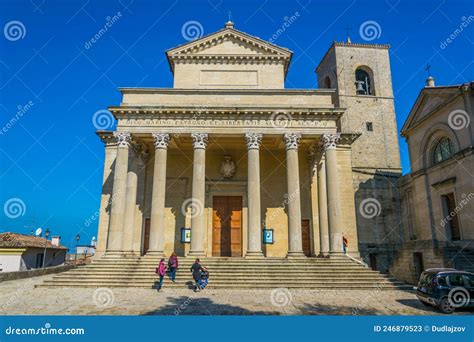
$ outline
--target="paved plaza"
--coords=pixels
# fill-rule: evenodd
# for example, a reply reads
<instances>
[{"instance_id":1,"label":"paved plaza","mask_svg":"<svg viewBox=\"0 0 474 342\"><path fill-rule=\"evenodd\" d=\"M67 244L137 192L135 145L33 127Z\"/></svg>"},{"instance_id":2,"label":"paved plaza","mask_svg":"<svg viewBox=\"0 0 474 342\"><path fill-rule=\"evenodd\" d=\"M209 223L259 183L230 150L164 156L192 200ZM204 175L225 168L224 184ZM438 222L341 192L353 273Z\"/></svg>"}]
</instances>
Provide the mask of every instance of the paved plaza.
<instances>
[{"instance_id":1,"label":"paved plaza","mask_svg":"<svg viewBox=\"0 0 474 342\"><path fill-rule=\"evenodd\" d=\"M413 291L389 290L390 291L372 290L290 290L278 288L265 290L205 290L199 293L186 289L165 289L159 292L151 289L131 288L35 288L35 285L52 276L45 276L0 283L0 309L2 314L15 315L438 315L442 313L430 307L426 307L417 300ZM460 315L473 314L472 308L454 313Z\"/></svg>"}]
</instances>

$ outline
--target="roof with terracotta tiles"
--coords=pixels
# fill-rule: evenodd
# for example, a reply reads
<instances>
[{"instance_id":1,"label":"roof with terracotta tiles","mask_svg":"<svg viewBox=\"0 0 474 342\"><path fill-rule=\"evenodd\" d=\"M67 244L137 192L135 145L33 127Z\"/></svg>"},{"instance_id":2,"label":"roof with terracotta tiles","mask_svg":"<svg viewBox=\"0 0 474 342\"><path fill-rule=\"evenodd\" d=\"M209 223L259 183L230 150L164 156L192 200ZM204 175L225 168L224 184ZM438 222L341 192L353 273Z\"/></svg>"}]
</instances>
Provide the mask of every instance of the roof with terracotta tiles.
<instances>
[{"instance_id":1,"label":"roof with terracotta tiles","mask_svg":"<svg viewBox=\"0 0 474 342\"><path fill-rule=\"evenodd\" d=\"M15 233L10 232L0 233L0 248L26 248L30 247L43 248L45 247L45 240L46 242L46 247L52 249L60 249L67 250L68 248L64 246L56 246L51 243L51 241L44 239L46 238L34 236Z\"/></svg>"}]
</instances>

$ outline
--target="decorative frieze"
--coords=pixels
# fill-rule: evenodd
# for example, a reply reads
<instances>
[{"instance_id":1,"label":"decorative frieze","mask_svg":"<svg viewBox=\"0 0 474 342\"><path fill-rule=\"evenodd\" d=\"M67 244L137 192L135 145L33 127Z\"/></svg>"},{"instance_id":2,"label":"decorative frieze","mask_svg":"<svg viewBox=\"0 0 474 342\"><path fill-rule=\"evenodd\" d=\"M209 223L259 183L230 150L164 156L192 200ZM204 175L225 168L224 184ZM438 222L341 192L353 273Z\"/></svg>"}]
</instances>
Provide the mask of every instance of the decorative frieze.
<instances>
[{"instance_id":1,"label":"decorative frieze","mask_svg":"<svg viewBox=\"0 0 474 342\"><path fill-rule=\"evenodd\" d=\"M208 138L208 134L206 133L193 133L191 134L193 143L194 149L205 149L207 146Z\"/></svg>"},{"instance_id":2,"label":"decorative frieze","mask_svg":"<svg viewBox=\"0 0 474 342\"><path fill-rule=\"evenodd\" d=\"M247 147L249 149L259 149L263 135L259 133L246 133L245 136Z\"/></svg>"},{"instance_id":3,"label":"decorative frieze","mask_svg":"<svg viewBox=\"0 0 474 342\"><path fill-rule=\"evenodd\" d=\"M289 150L294 149L298 149L300 138L301 140L301 134L293 133L285 133L283 138L286 145L286 149Z\"/></svg>"},{"instance_id":4,"label":"decorative frieze","mask_svg":"<svg viewBox=\"0 0 474 342\"><path fill-rule=\"evenodd\" d=\"M265 119L224 118L220 119L211 116L208 118L202 117L198 119L194 118L178 118L158 119L154 118L146 119L119 119L119 125L129 127L174 127L207 127L226 128L230 127L253 128L275 128L275 121L269 117ZM308 117L307 119L296 120L298 119L289 120L285 123L286 127L284 128L320 128L335 127L335 121L331 120L315 120L315 118ZM199 116L205 116L203 114Z\"/></svg>"},{"instance_id":5,"label":"decorative frieze","mask_svg":"<svg viewBox=\"0 0 474 342\"><path fill-rule=\"evenodd\" d=\"M114 132L114 136L116 137L117 141L118 147L129 147L131 143L132 139L131 137L131 133L127 132Z\"/></svg>"},{"instance_id":6,"label":"decorative frieze","mask_svg":"<svg viewBox=\"0 0 474 342\"><path fill-rule=\"evenodd\" d=\"M157 149L167 149L168 146L170 141L170 135L167 133L152 133L153 138L155 147Z\"/></svg>"}]
</instances>

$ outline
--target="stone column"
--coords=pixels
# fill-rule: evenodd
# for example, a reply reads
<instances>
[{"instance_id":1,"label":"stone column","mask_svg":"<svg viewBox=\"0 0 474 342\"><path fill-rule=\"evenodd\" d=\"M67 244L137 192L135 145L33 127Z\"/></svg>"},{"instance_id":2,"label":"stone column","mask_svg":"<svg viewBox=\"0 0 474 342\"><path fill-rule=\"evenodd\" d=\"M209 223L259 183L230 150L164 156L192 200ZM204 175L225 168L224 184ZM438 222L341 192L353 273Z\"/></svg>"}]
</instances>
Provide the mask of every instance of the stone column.
<instances>
[{"instance_id":1,"label":"stone column","mask_svg":"<svg viewBox=\"0 0 474 342\"><path fill-rule=\"evenodd\" d=\"M318 162L319 152L316 145L313 145L310 150L308 156L308 160L311 178L310 190L311 198L311 218L312 227L311 231L312 245L312 256L317 256L320 252L320 238L319 217L319 213L318 174Z\"/></svg>"},{"instance_id":2,"label":"stone column","mask_svg":"<svg viewBox=\"0 0 474 342\"><path fill-rule=\"evenodd\" d=\"M247 184L248 210L248 244L246 256L263 256L262 249L261 209L260 186L260 173L259 150L262 138L262 134L256 133L248 133L245 135L248 151L248 180Z\"/></svg>"},{"instance_id":3,"label":"stone column","mask_svg":"<svg viewBox=\"0 0 474 342\"><path fill-rule=\"evenodd\" d=\"M107 252L120 252L122 248L125 204L126 198L126 188L129 153L129 148L131 140L131 134L127 132L115 132L114 134L117 139L117 154L115 162L114 180L111 204L111 210L109 232L107 243Z\"/></svg>"},{"instance_id":4,"label":"stone column","mask_svg":"<svg viewBox=\"0 0 474 342\"><path fill-rule=\"evenodd\" d=\"M138 156L137 173L138 177L137 194L137 199L135 211L135 228L134 228L132 249L134 254L141 255L143 246L143 241L144 231L143 227L144 219L144 211L145 191L146 173L147 165L148 153L145 146L141 146L143 147L139 153Z\"/></svg>"},{"instance_id":5,"label":"stone column","mask_svg":"<svg viewBox=\"0 0 474 342\"><path fill-rule=\"evenodd\" d=\"M208 133L193 133L192 136L194 150L193 167L192 201L191 205L192 209L191 220L191 243L189 255L196 256L201 256L205 255L204 248L205 226L204 206L205 202L205 150L207 146L208 138Z\"/></svg>"},{"instance_id":6,"label":"stone column","mask_svg":"<svg viewBox=\"0 0 474 342\"><path fill-rule=\"evenodd\" d=\"M152 134L154 141L155 148L154 165L153 178L152 201L150 223L150 227L149 248L146 254L162 256L164 252L165 234L165 203L166 181L167 150L170 139L169 133L154 133Z\"/></svg>"},{"instance_id":7,"label":"stone column","mask_svg":"<svg viewBox=\"0 0 474 342\"><path fill-rule=\"evenodd\" d=\"M126 192L126 197L125 202L123 228L122 251L125 253L132 253L133 247L133 239L137 193L138 176L137 173L138 154L138 150L135 145L130 154L129 159L129 167L127 175Z\"/></svg>"},{"instance_id":8,"label":"stone column","mask_svg":"<svg viewBox=\"0 0 474 342\"><path fill-rule=\"evenodd\" d=\"M320 239L320 256L325 256L329 255L329 250L330 246L329 239L328 216L327 195L326 167L325 158L325 154L323 153L320 160L319 164L318 181L318 195L319 217Z\"/></svg>"},{"instance_id":9,"label":"stone column","mask_svg":"<svg viewBox=\"0 0 474 342\"><path fill-rule=\"evenodd\" d=\"M286 145L287 169L288 203L289 229L289 244L288 257L300 257L304 256L302 248L301 212L300 193L299 170L298 147L301 134L287 133L284 136L284 141Z\"/></svg>"},{"instance_id":10,"label":"stone column","mask_svg":"<svg viewBox=\"0 0 474 342\"><path fill-rule=\"evenodd\" d=\"M330 242L330 253L343 253L342 240L342 228L340 222L340 201L338 181L338 170L336 145L339 138L339 134L324 134L323 136L326 159L327 196L328 204L328 218Z\"/></svg>"}]
</instances>

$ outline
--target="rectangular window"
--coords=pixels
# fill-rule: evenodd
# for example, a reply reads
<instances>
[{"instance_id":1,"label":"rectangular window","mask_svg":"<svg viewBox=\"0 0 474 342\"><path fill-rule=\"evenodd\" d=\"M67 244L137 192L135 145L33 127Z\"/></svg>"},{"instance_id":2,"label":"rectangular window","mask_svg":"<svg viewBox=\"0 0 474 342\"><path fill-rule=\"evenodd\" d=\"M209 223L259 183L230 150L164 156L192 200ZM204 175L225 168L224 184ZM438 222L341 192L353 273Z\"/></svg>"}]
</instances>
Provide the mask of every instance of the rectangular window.
<instances>
[{"instance_id":1,"label":"rectangular window","mask_svg":"<svg viewBox=\"0 0 474 342\"><path fill-rule=\"evenodd\" d=\"M371 122L366 122L366 130L369 131L373 131L373 123Z\"/></svg>"},{"instance_id":2,"label":"rectangular window","mask_svg":"<svg viewBox=\"0 0 474 342\"><path fill-rule=\"evenodd\" d=\"M441 196L443 205L444 213L443 222L445 222L445 225L448 230L448 234L450 234L452 241L460 240L460 231L456 205L454 193L449 193Z\"/></svg>"},{"instance_id":3,"label":"rectangular window","mask_svg":"<svg viewBox=\"0 0 474 342\"><path fill-rule=\"evenodd\" d=\"M412 189L408 189L405 193L405 199L407 214L408 235L410 240L414 240L416 239L416 235L414 231L414 219L413 214L414 216L413 209L413 191Z\"/></svg>"}]
</instances>

